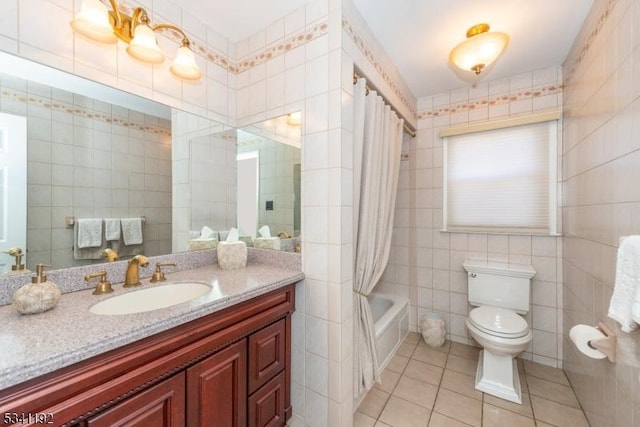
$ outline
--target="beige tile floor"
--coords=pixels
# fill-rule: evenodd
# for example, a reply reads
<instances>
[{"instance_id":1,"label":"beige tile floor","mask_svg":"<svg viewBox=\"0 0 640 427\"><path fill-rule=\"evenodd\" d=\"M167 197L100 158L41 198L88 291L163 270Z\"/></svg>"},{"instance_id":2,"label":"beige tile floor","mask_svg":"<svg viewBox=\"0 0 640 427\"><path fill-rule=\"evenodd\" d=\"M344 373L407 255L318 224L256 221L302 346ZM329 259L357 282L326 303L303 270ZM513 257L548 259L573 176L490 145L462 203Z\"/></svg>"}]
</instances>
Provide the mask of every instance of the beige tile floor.
<instances>
[{"instance_id":1,"label":"beige tile floor","mask_svg":"<svg viewBox=\"0 0 640 427\"><path fill-rule=\"evenodd\" d=\"M375 386L367 395L354 415L354 427L411 427L415 426L444 427L471 426L500 427L580 427L589 425L570 385L562 370L526 361L519 361L520 378L523 392L523 405L512 403L475 390L474 380L479 348L448 342L441 348L435 349L427 346L418 334L410 333L382 374L382 383Z\"/></svg>"}]
</instances>

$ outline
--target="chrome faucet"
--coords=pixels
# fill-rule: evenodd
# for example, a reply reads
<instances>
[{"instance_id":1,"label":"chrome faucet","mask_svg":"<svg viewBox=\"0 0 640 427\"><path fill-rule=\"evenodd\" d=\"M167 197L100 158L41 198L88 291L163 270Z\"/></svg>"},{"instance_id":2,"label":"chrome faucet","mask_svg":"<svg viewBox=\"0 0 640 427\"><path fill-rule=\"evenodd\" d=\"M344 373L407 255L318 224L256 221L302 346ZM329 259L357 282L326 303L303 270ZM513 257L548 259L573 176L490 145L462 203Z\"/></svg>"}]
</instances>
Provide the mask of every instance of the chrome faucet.
<instances>
[{"instance_id":1,"label":"chrome faucet","mask_svg":"<svg viewBox=\"0 0 640 427\"><path fill-rule=\"evenodd\" d=\"M125 276L125 281L123 287L133 287L141 285L139 278L139 266L143 267L147 267L149 263L147 258L143 255L137 255L128 261L127 269Z\"/></svg>"}]
</instances>

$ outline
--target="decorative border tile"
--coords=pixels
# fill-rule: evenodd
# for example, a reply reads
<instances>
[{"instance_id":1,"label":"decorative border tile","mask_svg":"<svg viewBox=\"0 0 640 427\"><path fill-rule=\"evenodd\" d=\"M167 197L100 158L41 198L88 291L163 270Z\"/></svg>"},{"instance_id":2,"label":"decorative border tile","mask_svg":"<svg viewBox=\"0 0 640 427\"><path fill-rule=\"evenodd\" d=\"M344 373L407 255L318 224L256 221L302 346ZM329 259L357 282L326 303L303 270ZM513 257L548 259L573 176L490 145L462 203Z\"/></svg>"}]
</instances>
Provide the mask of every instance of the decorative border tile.
<instances>
[{"instance_id":1,"label":"decorative border tile","mask_svg":"<svg viewBox=\"0 0 640 427\"><path fill-rule=\"evenodd\" d=\"M284 41L275 42L258 52L253 53L246 58L239 59L234 63L228 57L208 49L196 41L192 41L192 48L196 54L219 66L231 74L239 74L247 71L276 57L312 41L328 33L328 21L324 20L306 29L292 35L287 36ZM416 111L400 88L372 52L366 45L361 37L347 19L343 18L341 26L391 89L395 95L408 110L412 117L416 117ZM179 44L182 37L174 31L164 30L160 32L168 38ZM121 3L121 11L130 15L133 13L134 6Z\"/></svg>"},{"instance_id":2,"label":"decorative border tile","mask_svg":"<svg viewBox=\"0 0 640 427\"><path fill-rule=\"evenodd\" d=\"M608 19L617 3L617 0L608 0L606 4L602 9L600 15L592 28L579 42L580 47L576 57L572 62L570 69L565 75L565 85L569 85L576 72L580 67L586 56L592 46L594 41L602 30L607 20Z\"/></svg>"},{"instance_id":3,"label":"decorative border tile","mask_svg":"<svg viewBox=\"0 0 640 427\"><path fill-rule=\"evenodd\" d=\"M158 135L171 136L171 129L142 123L138 123L127 119L115 117L113 115L94 111L90 111L81 107L57 101L51 99L28 94L24 92L7 88L3 88L0 94L3 98L8 98L14 101L35 106L57 112L73 114L72 115L125 127L147 133L152 133Z\"/></svg>"},{"instance_id":4,"label":"decorative border tile","mask_svg":"<svg viewBox=\"0 0 640 427\"><path fill-rule=\"evenodd\" d=\"M232 72L239 74L289 51L306 44L328 33L328 21L323 21L303 31L288 37L285 41L277 42L268 46L262 51L251 55L250 58L238 62L233 68Z\"/></svg>"},{"instance_id":5,"label":"decorative border tile","mask_svg":"<svg viewBox=\"0 0 640 427\"><path fill-rule=\"evenodd\" d=\"M219 66L230 73L237 74L244 72L291 50L304 45L328 33L328 21L325 20L307 29L286 37L285 41L276 42L266 47L261 51L253 54L247 59L238 60L237 64L233 62L229 58L221 54L208 49L200 44L197 40L192 40L192 48L196 54ZM182 40L182 36L173 30L168 29L164 29L159 32L164 36L175 42L179 45ZM121 4L121 11L129 15L133 14L134 7L130 5Z\"/></svg>"},{"instance_id":6,"label":"decorative border tile","mask_svg":"<svg viewBox=\"0 0 640 427\"><path fill-rule=\"evenodd\" d=\"M407 98L400 89L396 83L375 56L373 52L368 48L362 38L351 24L346 18L342 18L342 25L343 29L369 62L388 85L396 96L413 116L416 116L415 108L410 104Z\"/></svg>"},{"instance_id":7,"label":"decorative border tile","mask_svg":"<svg viewBox=\"0 0 640 427\"><path fill-rule=\"evenodd\" d=\"M479 108L512 103L513 102L542 97L544 96L562 93L563 85L551 85L530 90L526 90L510 94L499 95L492 97L479 99L474 101L465 102L431 110L420 111L416 114L418 120L448 115L473 110Z\"/></svg>"}]
</instances>

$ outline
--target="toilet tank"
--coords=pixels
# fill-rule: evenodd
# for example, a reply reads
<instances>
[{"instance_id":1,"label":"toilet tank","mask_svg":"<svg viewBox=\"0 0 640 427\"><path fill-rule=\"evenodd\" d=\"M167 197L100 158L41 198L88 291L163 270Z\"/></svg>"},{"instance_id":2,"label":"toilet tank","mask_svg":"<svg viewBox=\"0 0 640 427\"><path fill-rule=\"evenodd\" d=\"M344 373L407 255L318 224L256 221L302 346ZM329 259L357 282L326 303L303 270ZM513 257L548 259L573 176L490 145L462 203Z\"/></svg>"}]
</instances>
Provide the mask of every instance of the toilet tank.
<instances>
[{"instance_id":1,"label":"toilet tank","mask_svg":"<svg viewBox=\"0 0 640 427\"><path fill-rule=\"evenodd\" d=\"M511 264L472 260L464 260L463 267L468 273L468 301L473 306L488 305L512 309L521 314L526 314L529 310L531 278L536 274L532 266L520 264Z\"/></svg>"}]
</instances>

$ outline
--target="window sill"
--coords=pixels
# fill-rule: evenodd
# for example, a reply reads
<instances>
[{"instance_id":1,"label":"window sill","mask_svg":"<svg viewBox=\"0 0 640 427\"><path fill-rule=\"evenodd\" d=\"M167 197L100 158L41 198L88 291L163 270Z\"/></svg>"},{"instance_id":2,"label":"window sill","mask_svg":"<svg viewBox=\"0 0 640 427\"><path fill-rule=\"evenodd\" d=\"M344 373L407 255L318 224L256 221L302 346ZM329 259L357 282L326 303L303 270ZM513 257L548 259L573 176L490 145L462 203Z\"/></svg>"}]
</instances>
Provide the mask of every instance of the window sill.
<instances>
[{"instance_id":1,"label":"window sill","mask_svg":"<svg viewBox=\"0 0 640 427\"><path fill-rule=\"evenodd\" d=\"M460 234L460 233L469 234L476 234L499 235L519 235L528 236L551 237L562 237L562 233L547 233L528 231L509 231L487 230L456 230L440 229L439 231L443 233Z\"/></svg>"}]
</instances>

